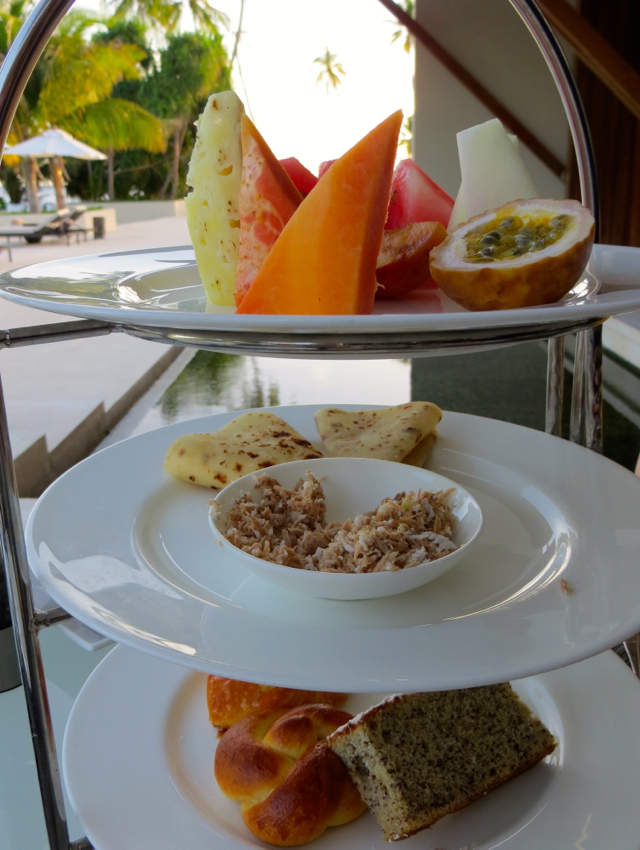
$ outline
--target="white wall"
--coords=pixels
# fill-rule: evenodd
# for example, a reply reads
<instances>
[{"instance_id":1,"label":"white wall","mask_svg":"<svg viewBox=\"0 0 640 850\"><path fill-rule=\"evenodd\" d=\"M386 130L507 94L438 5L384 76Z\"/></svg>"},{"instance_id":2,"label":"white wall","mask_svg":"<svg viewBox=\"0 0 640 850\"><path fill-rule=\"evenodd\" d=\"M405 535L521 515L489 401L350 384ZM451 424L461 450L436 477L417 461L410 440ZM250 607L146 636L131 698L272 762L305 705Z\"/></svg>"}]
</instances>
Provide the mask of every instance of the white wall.
<instances>
[{"instance_id":1,"label":"white wall","mask_svg":"<svg viewBox=\"0 0 640 850\"><path fill-rule=\"evenodd\" d=\"M178 200L163 200L125 201L105 202L103 206L116 210L118 224L124 224L167 217L186 217L184 199Z\"/></svg>"},{"instance_id":2,"label":"white wall","mask_svg":"<svg viewBox=\"0 0 640 850\"><path fill-rule=\"evenodd\" d=\"M508 0L417 0L416 16L420 23L562 161L566 162L569 136L564 110L551 75L535 42ZM460 182L456 135L461 130L495 117L421 45L416 44L416 112L414 120L414 159L425 171L455 198ZM565 184L521 143L520 149L541 197L565 197Z\"/></svg>"}]
</instances>

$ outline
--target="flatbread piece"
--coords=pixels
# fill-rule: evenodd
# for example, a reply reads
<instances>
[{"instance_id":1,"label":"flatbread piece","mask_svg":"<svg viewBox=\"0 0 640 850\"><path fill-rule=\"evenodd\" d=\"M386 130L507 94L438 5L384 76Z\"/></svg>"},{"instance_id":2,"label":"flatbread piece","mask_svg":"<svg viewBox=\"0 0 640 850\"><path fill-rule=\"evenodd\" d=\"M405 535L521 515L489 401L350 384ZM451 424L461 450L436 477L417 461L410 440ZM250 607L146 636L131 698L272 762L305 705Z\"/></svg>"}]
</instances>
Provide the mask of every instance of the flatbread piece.
<instances>
[{"instance_id":1,"label":"flatbread piece","mask_svg":"<svg viewBox=\"0 0 640 850\"><path fill-rule=\"evenodd\" d=\"M362 457L403 462L428 435L432 434L442 416L442 411L435 404L427 402L410 402L402 405L374 410L346 411L335 408L327 408L315 413L315 421L327 455L331 457ZM421 456L427 457L433 441L429 441L424 447L426 452L415 451L414 459L406 461L417 465Z\"/></svg>"},{"instance_id":2,"label":"flatbread piece","mask_svg":"<svg viewBox=\"0 0 640 850\"><path fill-rule=\"evenodd\" d=\"M178 479L215 489L219 489L245 475L282 463L304 459L315 459L323 456L313 445L281 418L267 411L257 411L243 414L215 433L181 435L169 448L164 463L164 470Z\"/></svg>"}]
</instances>

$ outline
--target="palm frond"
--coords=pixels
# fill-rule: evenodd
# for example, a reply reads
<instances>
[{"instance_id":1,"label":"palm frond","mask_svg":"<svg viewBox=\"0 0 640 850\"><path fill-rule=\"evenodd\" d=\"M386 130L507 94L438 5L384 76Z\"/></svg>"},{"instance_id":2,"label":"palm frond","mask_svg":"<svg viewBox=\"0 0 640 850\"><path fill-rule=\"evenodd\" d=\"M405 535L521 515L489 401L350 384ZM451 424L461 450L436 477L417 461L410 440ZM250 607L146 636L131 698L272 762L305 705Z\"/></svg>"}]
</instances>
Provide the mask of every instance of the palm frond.
<instances>
[{"instance_id":1,"label":"palm frond","mask_svg":"<svg viewBox=\"0 0 640 850\"><path fill-rule=\"evenodd\" d=\"M215 34L219 27L229 29L230 21L228 15L212 7L207 0L188 0L190 10L197 30L210 34Z\"/></svg>"},{"instance_id":2,"label":"palm frond","mask_svg":"<svg viewBox=\"0 0 640 850\"><path fill-rule=\"evenodd\" d=\"M122 44L117 40L107 43L78 41L75 37L60 40L51 45L45 66L44 78L38 106L37 115L40 121L52 124L60 123L65 116L108 97L116 83L124 79L138 79L140 75L139 63L146 57L145 52L136 45Z\"/></svg>"},{"instance_id":3,"label":"palm frond","mask_svg":"<svg viewBox=\"0 0 640 850\"><path fill-rule=\"evenodd\" d=\"M63 128L92 146L103 149L126 150L140 148L153 153L162 153L166 148L166 140L162 122L157 118L136 104L119 98L108 98L67 116L62 123Z\"/></svg>"},{"instance_id":4,"label":"palm frond","mask_svg":"<svg viewBox=\"0 0 640 850\"><path fill-rule=\"evenodd\" d=\"M330 88L337 89L342 81L339 77L347 75L342 66L337 60L337 55L330 53L328 46L322 55L313 60L315 64L320 65L322 69L318 75L316 85L324 81L328 92Z\"/></svg>"},{"instance_id":5,"label":"palm frond","mask_svg":"<svg viewBox=\"0 0 640 850\"><path fill-rule=\"evenodd\" d=\"M400 39L404 39L403 46L405 52L410 53L414 43L414 39L411 33L404 26L401 29L394 31L391 41L394 43ZM411 18L415 18L415 4L414 0L405 0L400 4L404 10Z\"/></svg>"}]
</instances>

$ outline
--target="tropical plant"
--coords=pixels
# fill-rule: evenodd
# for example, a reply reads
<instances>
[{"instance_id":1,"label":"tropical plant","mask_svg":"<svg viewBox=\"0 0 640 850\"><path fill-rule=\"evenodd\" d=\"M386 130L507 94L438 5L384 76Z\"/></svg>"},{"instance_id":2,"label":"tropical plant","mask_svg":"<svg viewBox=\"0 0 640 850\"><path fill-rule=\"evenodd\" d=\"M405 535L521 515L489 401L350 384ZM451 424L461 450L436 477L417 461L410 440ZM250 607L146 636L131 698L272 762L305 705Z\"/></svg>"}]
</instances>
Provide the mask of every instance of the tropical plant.
<instances>
[{"instance_id":1,"label":"tropical plant","mask_svg":"<svg viewBox=\"0 0 640 850\"><path fill-rule=\"evenodd\" d=\"M121 37L89 37L97 26L105 26L97 19L84 12L73 11L65 17L45 48L18 108L12 127L16 140L20 141L51 126L56 126L66 130L89 144L107 151L113 172L113 151L138 147L157 152L166 148L162 122L139 105L122 98L112 98L111 94L117 82L138 80L143 72L142 65L148 54L139 45L123 41ZM37 190L34 163L26 159L25 164L29 199L32 206L36 205ZM113 178L108 187L113 198Z\"/></svg>"},{"instance_id":2,"label":"tropical plant","mask_svg":"<svg viewBox=\"0 0 640 850\"><path fill-rule=\"evenodd\" d=\"M328 46L322 55L313 60L314 64L321 66L321 70L315 82L319 84L324 81L326 85L327 93L331 88L336 89L342 83L341 76L345 76L345 72L341 64L336 61L337 55L330 53Z\"/></svg>"},{"instance_id":3,"label":"tropical plant","mask_svg":"<svg viewBox=\"0 0 640 850\"><path fill-rule=\"evenodd\" d=\"M407 28L404 26L394 32L392 36L392 43L403 38L403 47L405 52L409 53L414 45L413 37ZM414 0L405 0L399 4L403 9L411 18L415 18L415 4Z\"/></svg>"},{"instance_id":4,"label":"tropical plant","mask_svg":"<svg viewBox=\"0 0 640 850\"><path fill-rule=\"evenodd\" d=\"M166 48L160 52L160 66L155 73L148 77L141 89L141 103L163 120L167 133L171 137L172 155L172 164L158 195L163 198L171 184L171 198L178 197L181 185L180 163L186 134L202 111L207 98L211 93L228 89L231 84L229 63L220 33L216 32L215 36L208 37L198 33L188 33L169 37Z\"/></svg>"},{"instance_id":5,"label":"tropical plant","mask_svg":"<svg viewBox=\"0 0 640 850\"><path fill-rule=\"evenodd\" d=\"M399 146L404 146L407 152L407 156L411 159L413 148L413 116L408 116L404 121L400 135Z\"/></svg>"},{"instance_id":6,"label":"tropical plant","mask_svg":"<svg viewBox=\"0 0 640 850\"><path fill-rule=\"evenodd\" d=\"M24 20L26 11L31 4L29 0L3 0L0 4L0 60L3 60L18 32Z\"/></svg>"},{"instance_id":7,"label":"tropical plant","mask_svg":"<svg viewBox=\"0 0 640 850\"><path fill-rule=\"evenodd\" d=\"M133 17L141 21L158 34L175 35L179 27L182 10L182 0L110 0L116 4L114 12L114 19L127 19ZM215 36L219 27L228 27L229 19L227 15L211 6L208 0L187 0L196 30Z\"/></svg>"}]
</instances>

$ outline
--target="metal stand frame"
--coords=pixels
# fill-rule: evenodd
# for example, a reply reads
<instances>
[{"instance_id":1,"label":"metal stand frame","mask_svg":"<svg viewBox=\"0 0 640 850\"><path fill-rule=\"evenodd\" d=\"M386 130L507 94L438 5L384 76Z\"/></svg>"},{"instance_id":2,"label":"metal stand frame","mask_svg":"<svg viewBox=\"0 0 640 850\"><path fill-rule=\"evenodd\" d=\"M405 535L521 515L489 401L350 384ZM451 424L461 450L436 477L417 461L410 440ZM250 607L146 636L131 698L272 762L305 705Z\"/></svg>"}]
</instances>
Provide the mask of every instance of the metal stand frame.
<instances>
[{"instance_id":1,"label":"metal stand frame","mask_svg":"<svg viewBox=\"0 0 640 850\"><path fill-rule=\"evenodd\" d=\"M70 843L68 833L60 773L52 728L38 637L38 630L67 618L68 614L59 608L44 612L34 611L28 566L2 388L0 381L0 551L5 566L14 631L31 730L50 850L88 850L92 846L86 838ZM510 0L526 24L546 59L565 107L577 155L583 201L599 219L593 155L586 121L571 72L553 33L533 0ZM4 146L16 108L31 72L54 29L72 4L74 0L40 0L14 41L0 70L0 150ZM602 449L602 424L601 327L597 325L580 332L576 349L571 422L571 439L597 451ZM74 321L65 323L0 332L0 349L101 335L117 330L144 336L145 330L111 325L90 321ZM546 431L560 436L564 369L564 337L549 339L546 421ZM162 339L178 344L203 346L215 350L234 350L238 353L251 353L251 345L241 346L238 341L202 340L169 329ZM541 337L540 332L528 336L515 331L509 341ZM273 355L284 356L284 351L274 348ZM487 340L480 338L474 344L487 344ZM446 347L446 340L439 340L439 347Z\"/></svg>"}]
</instances>

